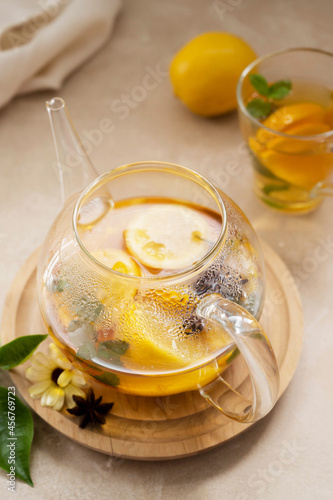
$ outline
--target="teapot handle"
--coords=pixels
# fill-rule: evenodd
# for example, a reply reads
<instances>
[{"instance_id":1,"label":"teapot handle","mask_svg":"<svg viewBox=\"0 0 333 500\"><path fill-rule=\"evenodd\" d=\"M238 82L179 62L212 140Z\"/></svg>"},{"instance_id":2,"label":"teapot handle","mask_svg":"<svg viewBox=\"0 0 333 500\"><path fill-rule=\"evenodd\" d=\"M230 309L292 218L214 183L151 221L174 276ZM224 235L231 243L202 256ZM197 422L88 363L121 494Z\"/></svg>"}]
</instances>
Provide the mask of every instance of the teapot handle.
<instances>
[{"instance_id":1,"label":"teapot handle","mask_svg":"<svg viewBox=\"0 0 333 500\"><path fill-rule=\"evenodd\" d=\"M216 408L230 418L245 423L256 421L265 416L273 407L277 399L279 390L279 371L274 352L266 335L258 322L249 312L239 305L216 294L211 294L204 297L199 303L197 309L197 314L203 318L218 323L230 336L238 348L246 363L249 372L253 390L252 402L245 398L235 390L219 375L210 383L199 388L200 394Z\"/></svg>"}]
</instances>

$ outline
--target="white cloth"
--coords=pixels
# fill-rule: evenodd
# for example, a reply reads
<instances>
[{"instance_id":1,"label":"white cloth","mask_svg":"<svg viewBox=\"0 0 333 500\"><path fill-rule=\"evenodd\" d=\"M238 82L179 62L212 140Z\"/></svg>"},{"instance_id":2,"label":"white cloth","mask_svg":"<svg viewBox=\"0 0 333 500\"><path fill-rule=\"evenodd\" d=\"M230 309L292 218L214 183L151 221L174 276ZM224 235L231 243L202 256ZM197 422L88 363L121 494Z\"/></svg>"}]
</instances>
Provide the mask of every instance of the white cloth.
<instances>
[{"instance_id":1,"label":"white cloth","mask_svg":"<svg viewBox=\"0 0 333 500\"><path fill-rule=\"evenodd\" d=\"M7 103L14 95L26 93L42 89L59 89L65 77L87 59L105 43L111 32L116 17L121 5L121 0L0 0L0 107Z\"/></svg>"}]
</instances>

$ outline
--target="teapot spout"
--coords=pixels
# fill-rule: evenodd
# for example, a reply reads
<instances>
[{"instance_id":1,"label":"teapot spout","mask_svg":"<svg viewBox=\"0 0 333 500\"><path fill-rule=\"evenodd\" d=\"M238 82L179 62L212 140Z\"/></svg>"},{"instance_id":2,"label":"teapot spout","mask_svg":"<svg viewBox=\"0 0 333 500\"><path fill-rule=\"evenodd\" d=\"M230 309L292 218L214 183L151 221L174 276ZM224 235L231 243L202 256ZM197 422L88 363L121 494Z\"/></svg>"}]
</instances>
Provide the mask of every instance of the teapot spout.
<instances>
[{"instance_id":1,"label":"teapot spout","mask_svg":"<svg viewBox=\"0 0 333 500\"><path fill-rule=\"evenodd\" d=\"M46 106L50 120L57 159L57 169L60 181L63 201L64 202L73 195L80 192L98 176L98 175L89 158L85 150L73 125L64 100L59 97L55 97L46 102Z\"/></svg>"}]
</instances>

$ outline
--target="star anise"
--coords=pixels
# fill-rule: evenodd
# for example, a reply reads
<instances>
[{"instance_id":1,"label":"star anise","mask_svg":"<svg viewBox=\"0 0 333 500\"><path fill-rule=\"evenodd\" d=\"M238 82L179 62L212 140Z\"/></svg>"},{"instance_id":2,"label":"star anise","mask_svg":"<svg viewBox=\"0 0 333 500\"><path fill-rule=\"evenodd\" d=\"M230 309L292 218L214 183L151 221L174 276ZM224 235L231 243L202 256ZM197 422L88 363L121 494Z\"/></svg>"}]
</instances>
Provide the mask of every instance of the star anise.
<instances>
[{"instance_id":1,"label":"star anise","mask_svg":"<svg viewBox=\"0 0 333 500\"><path fill-rule=\"evenodd\" d=\"M89 423L93 425L101 425L105 424L105 416L113 407L114 403L101 403L102 399L102 395L95 399L95 395L93 389L90 388L88 393L86 399L80 396L74 395L73 399L77 406L66 410L72 415L79 416L83 416L83 417L79 425L80 428L85 428Z\"/></svg>"},{"instance_id":2,"label":"star anise","mask_svg":"<svg viewBox=\"0 0 333 500\"><path fill-rule=\"evenodd\" d=\"M193 314L183 323L184 333L187 335L197 334L202 332L204 328L204 325L203 320L194 314Z\"/></svg>"}]
</instances>

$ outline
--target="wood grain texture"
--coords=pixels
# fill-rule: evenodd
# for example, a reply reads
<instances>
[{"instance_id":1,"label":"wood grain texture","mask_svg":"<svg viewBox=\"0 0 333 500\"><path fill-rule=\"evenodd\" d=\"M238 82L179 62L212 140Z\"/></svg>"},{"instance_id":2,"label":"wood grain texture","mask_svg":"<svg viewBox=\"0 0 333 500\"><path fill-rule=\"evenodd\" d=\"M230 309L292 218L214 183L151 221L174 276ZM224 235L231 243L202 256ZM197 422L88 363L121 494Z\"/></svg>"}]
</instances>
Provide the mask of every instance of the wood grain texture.
<instances>
[{"instance_id":1,"label":"wood grain texture","mask_svg":"<svg viewBox=\"0 0 333 500\"><path fill-rule=\"evenodd\" d=\"M229 419L209 405L196 391L165 397L156 398L138 397L122 394L93 380L92 384L97 395L103 395L104 401L114 401L114 407L104 426L100 428L88 428L83 430L78 427L76 418L69 416L64 410L60 413L48 408L41 407L39 400L33 400L29 397L28 390L30 383L24 376L24 369L29 365L29 361L10 372L13 381L23 397L36 413L56 429L75 441L91 448L111 455L140 460L151 460L172 459L193 455L218 445L244 431L252 424L240 424ZM281 384L279 397L284 391L293 377L301 351L303 332L303 319L301 303L294 281L285 265L273 250L265 243L261 241L265 259L266 271L266 294L264 310L260 321L272 344L279 364ZM5 302L1 331L2 343L6 343L19 336L45 333L46 329L39 311L36 288L36 266L38 250L26 262L14 280ZM243 394L247 394L249 378L241 358L237 358L225 373L229 382ZM46 351L47 341L41 345L41 350Z\"/></svg>"}]
</instances>

